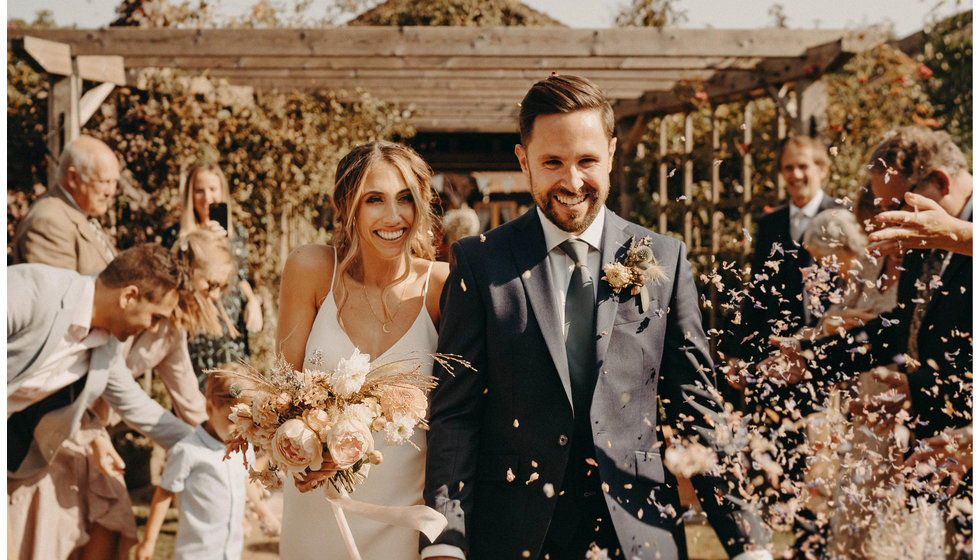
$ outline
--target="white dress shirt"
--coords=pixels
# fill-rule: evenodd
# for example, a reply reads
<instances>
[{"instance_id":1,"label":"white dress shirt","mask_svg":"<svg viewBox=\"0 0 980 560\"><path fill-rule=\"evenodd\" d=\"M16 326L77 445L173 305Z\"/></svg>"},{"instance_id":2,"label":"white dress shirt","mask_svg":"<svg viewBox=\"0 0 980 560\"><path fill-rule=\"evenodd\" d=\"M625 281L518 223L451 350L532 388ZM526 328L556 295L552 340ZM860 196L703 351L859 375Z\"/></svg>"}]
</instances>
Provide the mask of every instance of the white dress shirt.
<instances>
[{"instance_id":1,"label":"white dress shirt","mask_svg":"<svg viewBox=\"0 0 980 560\"><path fill-rule=\"evenodd\" d=\"M91 329L91 317L94 299L95 277L84 277L85 284L80 302L63 339L58 342L54 350L35 372L20 385L14 393L8 395L7 416L20 411L78 380L88 372L90 363L92 349L105 345L109 338L109 333L103 329Z\"/></svg>"},{"instance_id":2,"label":"white dress shirt","mask_svg":"<svg viewBox=\"0 0 980 560\"><path fill-rule=\"evenodd\" d=\"M547 253L548 267L554 288L554 302L559 315L558 319L563 326L563 337L567 332L567 324L564 317L565 299L568 285L576 263L558 245L569 239L578 239L588 244L587 266L592 277L594 294L597 295L598 283L602 276L601 265L601 247L604 222L605 210L600 211L593 222L582 234L577 236L562 230L548 219L539 207L537 210L542 226Z\"/></svg>"},{"instance_id":3,"label":"white dress shirt","mask_svg":"<svg viewBox=\"0 0 980 560\"><path fill-rule=\"evenodd\" d=\"M817 195L800 209L791 202L789 203L790 216L790 231L792 239L797 242L801 242L803 236L811 221L818 213L823 200L826 195L822 190L818 190Z\"/></svg>"}]
</instances>

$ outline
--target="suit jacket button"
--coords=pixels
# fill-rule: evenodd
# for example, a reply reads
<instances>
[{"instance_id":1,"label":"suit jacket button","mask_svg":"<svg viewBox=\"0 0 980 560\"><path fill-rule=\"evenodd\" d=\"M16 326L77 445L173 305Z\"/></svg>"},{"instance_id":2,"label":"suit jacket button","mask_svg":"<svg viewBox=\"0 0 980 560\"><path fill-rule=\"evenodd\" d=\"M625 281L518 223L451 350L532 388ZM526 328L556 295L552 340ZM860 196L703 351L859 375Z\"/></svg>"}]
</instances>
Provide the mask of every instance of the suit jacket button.
<instances>
[{"instance_id":1,"label":"suit jacket button","mask_svg":"<svg viewBox=\"0 0 980 560\"><path fill-rule=\"evenodd\" d=\"M559 436L558 440L558 444L561 446L566 446L568 442L568 437L563 434Z\"/></svg>"}]
</instances>

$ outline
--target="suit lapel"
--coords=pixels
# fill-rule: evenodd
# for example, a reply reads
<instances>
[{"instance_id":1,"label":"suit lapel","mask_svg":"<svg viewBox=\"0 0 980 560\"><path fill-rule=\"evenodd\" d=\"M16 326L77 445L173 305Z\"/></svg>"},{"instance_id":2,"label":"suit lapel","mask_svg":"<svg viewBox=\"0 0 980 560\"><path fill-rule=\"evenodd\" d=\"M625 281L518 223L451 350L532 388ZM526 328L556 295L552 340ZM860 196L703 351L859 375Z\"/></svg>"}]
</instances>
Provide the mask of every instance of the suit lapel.
<instances>
[{"instance_id":1,"label":"suit lapel","mask_svg":"<svg viewBox=\"0 0 980 560\"><path fill-rule=\"evenodd\" d=\"M561 379L562 384L571 404L571 388L562 326L559 322L559 314L555 305L554 296L556 292L548 262L543 231L536 211L534 207L520 219L519 227L525 235L511 237L511 247L524 288L546 345Z\"/></svg>"},{"instance_id":2,"label":"suit lapel","mask_svg":"<svg viewBox=\"0 0 980 560\"><path fill-rule=\"evenodd\" d=\"M24 372L18 375L18 385L46 361L50 354L64 338L69 327L81 292L84 278L80 276L73 279L71 285L58 305L61 305L46 335L40 351ZM8 394L12 388L8 387Z\"/></svg>"},{"instance_id":3,"label":"suit lapel","mask_svg":"<svg viewBox=\"0 0 980 560\"><path fill-rule=\"evenodd\" d=\"M75 226L79 236L96 249L96 252L105 263L107 265L110 261L105 253L103 241L93 229L89 221L88 216L79 210L73 201L68 198L61 188L54 189L53 196L61 200L68 208L67 214Z\"/></svg>"},{"instance_id":4,"label":"suit lapel","mask_svg":"<svg viewBox=\"0 0 980 560\"><path fill-rule=\"evenodd\" d=\"M597 343L596 350L597 363L603 363L605 352L607 351L615 318L617 314L619 303L619 299L613 292L608 282L602 280L603 274L601 267L621 259L625 254L630 237L623 229L619 217L610 211L606 210L603 231L600 266L600 270L594 272L593 276L598 283L596 322ZM631 303L635 303L635 298L627 298Z\"/></svg>"}]
</instances>

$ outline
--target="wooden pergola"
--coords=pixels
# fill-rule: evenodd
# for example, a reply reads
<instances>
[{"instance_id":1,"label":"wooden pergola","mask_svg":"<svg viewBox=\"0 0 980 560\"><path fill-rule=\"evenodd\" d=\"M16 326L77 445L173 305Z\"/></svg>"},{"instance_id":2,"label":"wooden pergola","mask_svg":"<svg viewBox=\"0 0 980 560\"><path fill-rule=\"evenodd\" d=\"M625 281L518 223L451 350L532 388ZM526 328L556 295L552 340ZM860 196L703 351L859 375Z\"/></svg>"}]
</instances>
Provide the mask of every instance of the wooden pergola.
<instances>
[{"instance_id":1,"label":"wooden pergola","mask_svg":"<svg viewBox=\"0 0 980 560\"><path fill-rule=\"evenodd\" d=\"M684 93L693 86L716 102L762 93L795 82L800 91L857 52L881 42L881 33L866 31L765 29L761 30L659 30L647 28L575 29L556 27L455 28L451 27L343 27L326 29L206 30L118 28L91 30L8 30L8 42L29 36L70 45L72 57L122 56L128 83L135 87L145 69L177 68L192 74L203 73L258 90L364 90L413 111L412 123L419 132L514 133L518 103L530 85L555 71L586 76L597 83L613 99L618 120L685 109Z\"/></svg>"},{"instance_id":2,"label":"wooden pergola","mask_svg":"<svg viewBox=\"0 0 980 560\"><path fill-rule=\"evenodd\" d=\"M437 172L516 171L512 150L518 105L530 85L554 72L582 75L596 82L614 102L621 161L628 161L653 116L690 110L697 99L714 104L771 94L779 103L782 126L808 132L822 130L825 99L821 76L860 52L885 40L879 31L775 29L747 30L694 30L638 28L572 29L561 27L374 27L355 26L323 29L149 29L141 28L8 30L8 40L13 48L23 48L27 41L61 45L76 66L74 95L50 97L62 103L51 113L68 113L81 95L81 81L76 68L90 66L92 61L110 61L124 68L124 83L140 88L148 71L176 68L190 75L206 75L257 91L334 90L355 93L359 88L411 112L410 122L422 138L436 138L437 148L425 155ZM474 138L497 138L477 148ZM68 56L61 52L58 67L64 68ZM112 83L120 83L119 72L113 72ZM62 69L48 73L69 75Z\"/></svg>"},{"instance_id":3,"label":"wooden pergola","mask_svg":"<svg viewBox=\"0 0 980 560\"><path fill-rule=\"evenodd\" d=\"M419 150L436 171L473 177L490 204L490 194L522 189L512 149L516 141L518 104L530 86L554 72L582 75L597 83L613 101L619 145L612 182L620 188L620 211L628 216L631 198L625 184L625 168L654 117L683 112L685 132L680 147L670 148L663 118L657 154L658 231L667 232L667 209L681 206L684 221L680 229L693 254L718 250L722 206L734 204L747 209L752 201L752 116L748 106L744 118L742 193L737 200L721 200L722 186L716 166L710 179L711 191L706 200L694 201L692 113L703 106L767 96L774 98L779 112L777 138L790 132L816 134L825 127L826 93L821 77L857 54L885 41L882 31L771 29L745 30L691 30L639 28L575 29L560 27L355 27L320 29L231 29L205 30L116 28L93 30L8 30L9 45L16 49L38 40L64 46L59 71L44 70L75 81L66 110L64 96L50 96L63 104L52 113L77 111L83 76L78 71L96 61L121 63L125 77L105 81L140 87L147 73L162 69L178 69L192 76L204 74L253 91L296 91L325 89L337 92L362 89L411 113L410 122L431 151ZM694 239L693 217L696 205L708 207L711 225L711 240ZM683 197L668 200L668 177L677 171L682 173ZM718 133L703 153L718 154ZM748 228L752 217L743 211L744 228ZM478 175L482 172L500 173L499 179ZM66 51L72 61L64 71Z\"/></svg>"}]
</instances>

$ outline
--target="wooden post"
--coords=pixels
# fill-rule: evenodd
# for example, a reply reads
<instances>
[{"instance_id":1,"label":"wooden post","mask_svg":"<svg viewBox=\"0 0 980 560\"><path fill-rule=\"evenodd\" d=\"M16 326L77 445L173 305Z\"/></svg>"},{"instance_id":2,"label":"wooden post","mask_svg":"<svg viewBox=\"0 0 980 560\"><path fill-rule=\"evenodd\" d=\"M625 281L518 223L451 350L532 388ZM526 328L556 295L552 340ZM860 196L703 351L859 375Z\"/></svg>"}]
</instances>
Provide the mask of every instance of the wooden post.
<instances>
[{"instance_id":1,"label":"wooden post","mask_svg":"<svg viewBox=\"0 0 980 560\"><path fill-rule=\"evenodd\" d=\"M56 184L58 160L65 145L80 135L82 125L87 122L116 85L125 85L125 71L122 56L72 56L71 45L27 36L15 42L14 48L22 51L31 65L40 72L48 75L50 80L48 90L48 130L46 144L49 156L48 165L48 185ZM82 79L102 83L82 97Z\"/></svg>"},{"instance_id":2,"label":"wooden post","mask_svg":"<svg viewBox=\"0 0 980 560\"><path fill-rule=\"evenodd\" d=\"M753 139L752 130L752 126L753 120L751 103L746 103L744 112L743 131L743 138L744 152L742 158L742 168L743 200L745 209L750 207L753 193L752 168L753 163L752 156L752 143ZM749 232L751 224L751 217L750 212L744 212L742 221L744 230ZM742 248L742 265L745 262L751 249L748 242Z\"/></svg>"},{"instance_id":3,"label":"wooden post","mask_svg":"<svg viewBox=\"0 0 980 560\"><path fill-rule=\"evenodd\" d=\"M668 153L667 140L667 115L661 118L659 125L659 143L658 150L659 154L658 177L659 200L658 203L659 210L658 215L658 232L665 235L667 231L667 196L668 164L666 158Z\"/></svg>"},{"instance_id":4,"label":"wooden post","mask_svg":"<svg viewBox=\"0 0 980 560\"><path fill-rule=\"evenodd\" d=\"M720 252L721 236L721 230L723 219L723 213L719 210L721 185L720 176L720 134L717 107L712 107L711 118L711 191L709 203L709 208L711 219L711 240L712 272L716 273L718 269L717 257ZM709 290L711 306L709 314L709 330L717 328L718 291L709 285L704 288ZM709 337L714 344L715 337Z\"/></svg>"},{"instance_id":5,"label":"wooden post","mask_svg":"<svg viewBox=\"0 0 980 560\"><path fill-rule=\"evenodd\" d=\"M781 154L777 153L776 156L777 158L775 167L776 169L777 201L782 202L786 197L786 182L781 173ZM787 127L786 118L781 111L777 113L777 138L780 143L786 138L787 132Z\"/></svg>"},{"instance_id":6,"label":"wooden post","mask_svg":"<svg viewBox=\"0 0 980 560\"><path fill-rule=\"evenodd\" d=\"M684 174L683 178L684 214L683 228L684 240L689 249L693 247L693 175L694 168L693 155L693 148L694 144L693 135L693 118L691 112L689 111L684 113Z\"/></svg>"},{"instance_id":7,"label":"wooden post","mask_svg":"<svg viewBox=\"0 0 980 560\"><path fill-rule=\"evenodd\" d=\"M815 80L802 80L796 83L797 105L797 117L795 128L797 134L802 134L812 137L821 137L827 129L827 89L823 79Z\"/></svg>"}]
</instances>

